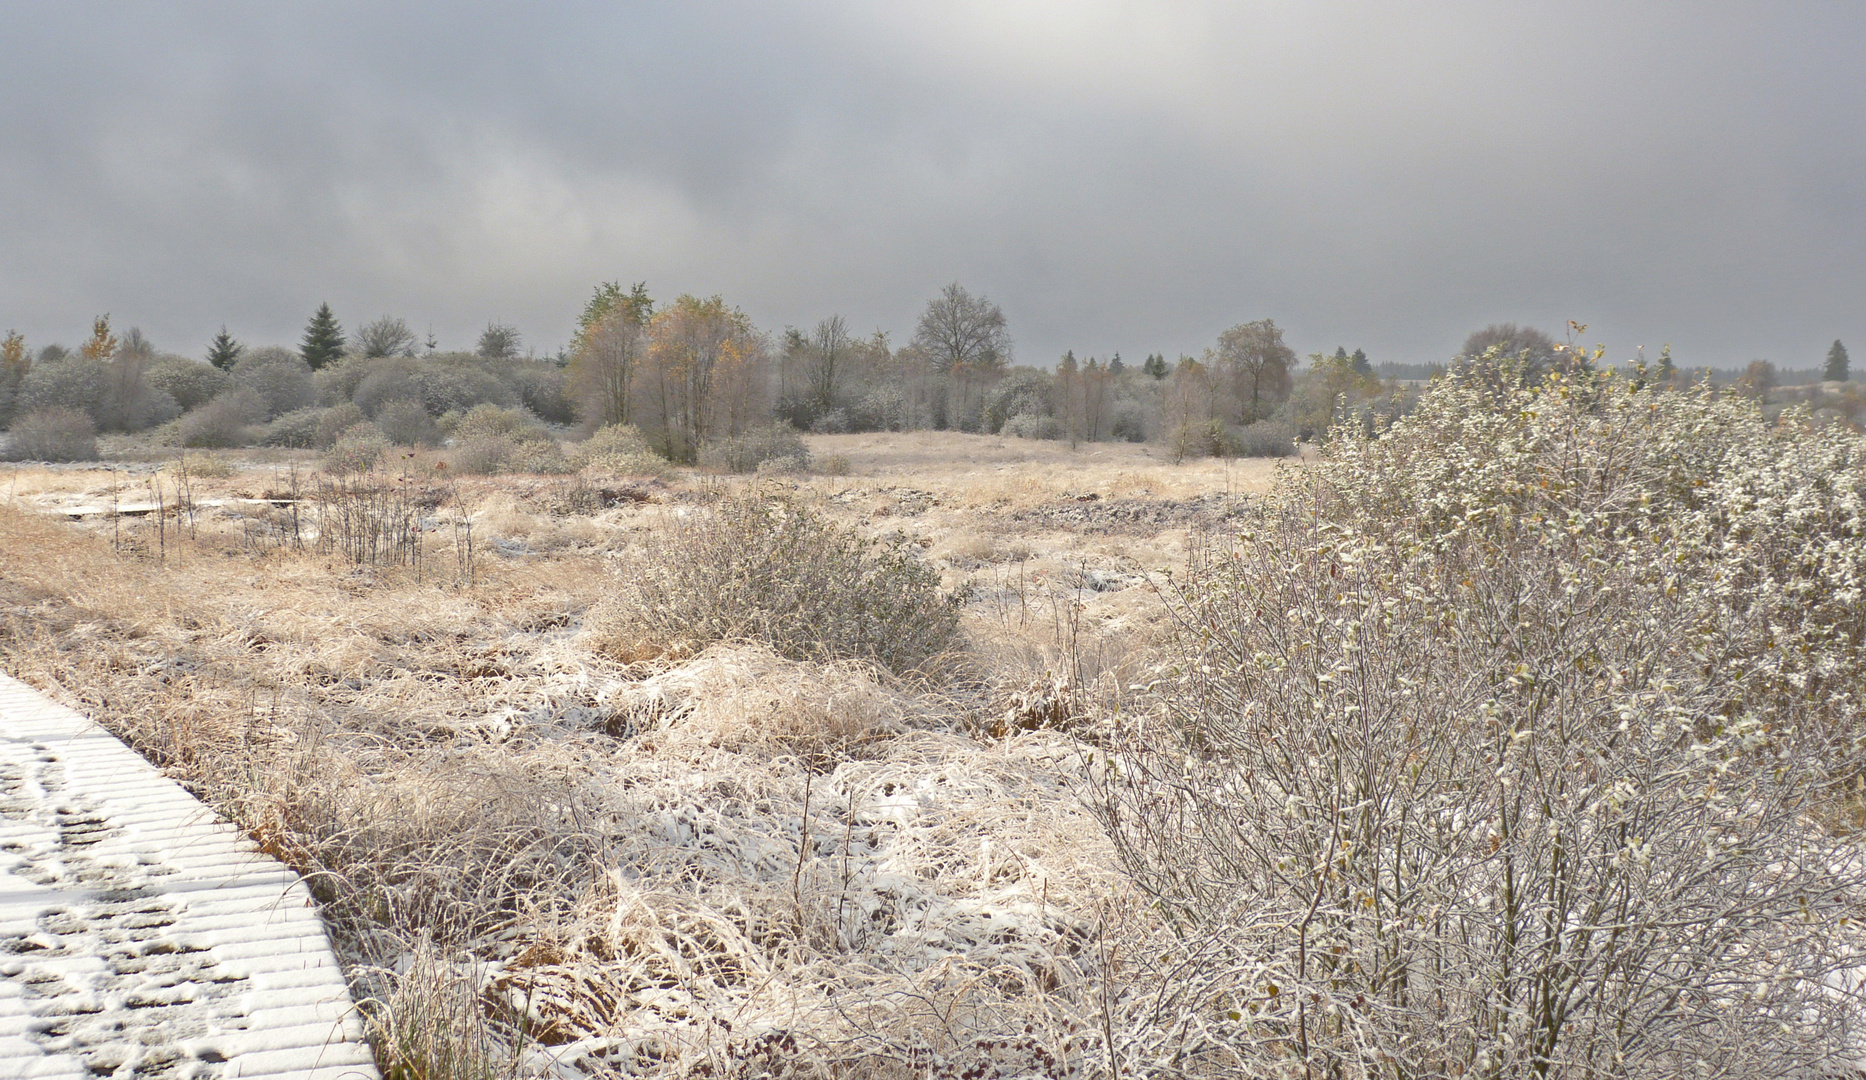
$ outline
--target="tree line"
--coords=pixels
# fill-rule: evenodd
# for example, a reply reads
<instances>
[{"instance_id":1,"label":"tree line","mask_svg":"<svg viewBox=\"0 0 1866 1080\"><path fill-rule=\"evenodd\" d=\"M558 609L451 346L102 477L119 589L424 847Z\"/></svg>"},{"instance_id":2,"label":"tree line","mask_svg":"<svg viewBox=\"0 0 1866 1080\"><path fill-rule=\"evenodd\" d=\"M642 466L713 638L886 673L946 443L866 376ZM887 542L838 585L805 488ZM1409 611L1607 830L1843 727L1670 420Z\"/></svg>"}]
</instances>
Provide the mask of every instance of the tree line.
<instances>
[{"instance_id":1,"label":"tree line","mask_svg":"<svg viewBox=\"0 0 1866 1080\"><path fill-rule=\"evenodd\" d=\"M328 303L314 310L296 347L249 347L221 327L199 360L159 351L134 327L120 336L103 315L76 351L54 344L31 352L17 332L0 341L0 427L32 414L35 423L131 433L157 429L158 440L183 445L328 446L346 427L373 423L391 443L438 442L465 411L483 405L522 412L526 421L591 432L613 424L632 428L664 460L698 463L706 448L780 427L814 433L945 430L1080 442L1155 441L1177 458L1209 454L1282 454L1353 416L1368 424L1405 412L1417 392L1398 365L1374 365L1361 349L1311 354L1302 365L1272 318L1238 323L1197 356L1150 354L1139 363L1066 353L1048 368L1020 364L1000 305L954 282L928 300L908 341L897 346L883 329L858 336L841 314L771 336L719 295L656 301L644 283L603 282L585 302L570 345L549 358L529 354L516 327L491 321L470 352L444 352L398 317L383 316L347 334ZM1593 364L1585 352L1535 329L1504 322L1471 334L1452 364L1481 368L1507 358L1520 381ZM1849 372L1845 347L1835 340L1822 374L1843 381ZM1774 384L1774 368L1760 361L1744 376L1761 394ZM1682 379L1667 347L1654 368L1655 379Z\"/></svg>"}]
</instances>

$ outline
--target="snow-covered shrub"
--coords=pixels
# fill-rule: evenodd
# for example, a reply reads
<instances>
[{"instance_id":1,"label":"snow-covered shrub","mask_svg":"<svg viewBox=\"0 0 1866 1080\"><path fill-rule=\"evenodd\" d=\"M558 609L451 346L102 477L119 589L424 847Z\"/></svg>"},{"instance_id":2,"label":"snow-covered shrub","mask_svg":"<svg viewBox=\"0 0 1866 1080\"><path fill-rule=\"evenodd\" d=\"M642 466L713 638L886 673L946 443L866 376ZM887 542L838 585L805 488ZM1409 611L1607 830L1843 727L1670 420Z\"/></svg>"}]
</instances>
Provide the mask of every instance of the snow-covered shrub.
<instances>
[{"instance_id":1,"label":"snow-covered shrub","mask_svg":"<svg viewBox=\"0 0 1866 1080\"><path fill-rule=\"evenodd\" d=\"M197 408L229 388L230 380L226 373L208 363L181 356L168 356L160 359L149 366L143 377L152 388L163 391L170 395L181 409L186 410Z\"/></svg>"},{"instance_id":2,"label":"snow-covered shrub","mask_svg":"<svg viewBox=\"0 0 1866 1080\"><path fill-rule=\"evenodd\" d=\"M756 472L764 462L779 458L793 458L803 463L803 468L807 468L809 453L799 433L787 424L779 423L750 430L741 434L710 441L701 448L698 462L701 467L722 472L737 473Z\"/></svg>"},{"instance_id":3,"label":"snow-covered shrub","mask_svg":"<svg viewBox=\"0 0 1866 1080\"><path fill-rule=\"evenodd\" d=\"M15 417L5 439L5 460L21 461L30 460L58 462L95 460L98 455L95 427L88 414L79 409L55 406L42 406Z\"/></svg>"},{"instance_id":4,"label":"snow-covered shrub","mask_svg":"<svg viewBox=\"0 0 1866 1080\"><path fill-rule=\"evenodd\" d=\"M390 448L390 442L374 424L361 421L342 432L324 456L323 466L326 471L340 475L367 472L376 467Z\"/></svg>"},{"instance_id":5,"label":"snow-covered shrub","mask_svg":"<svg viewBox=\"0 0 1866 1080\"><path fill-rule=\"evenodd\" d=\"M1584 374L1517 389L1455 374L1432 387L1413 414L1371 440L1356 427L1337 428L1318 463L1285 479L1240 536L1200 547L1169 595L1181 629L1178 658L1156 683L1158 715L1135 720L1096 774L1103 824L1173 930L1126 1001L1132 1061L1187 1059L1233 1075L1731 1076L1813 1074L1838 1067L1859 1007L1855 918L1866 876L1853 835L1824 828L1859 771L1862 575L1866 565L1866 444L1842 430L1765 422L1755 403L1709 391L1665 392L1619 377Z\"/></svg>"},{"instance_id":6,"label":"snow-covered shrub","mask_svg":"<svg viewBox=\"0 0 1866 1080\"><path fill-rule=\"evenodd\" d=\"M1227 430L1229 452L1241 457L1287 457L1295 454L1297 431L1294 425L1285 421L1271 420L1260 420L1251 424L1231 428Z\"/></svg>"},{"instance_id":7,"label":"snow-covered shrub","mask_svg":"<svg viewBox=\"0 0 1866 1080\"><path fill-rule=\"evenodd\" d=\"M708 512L675 523L618 573L618 593L593 619L596 645L625 659L700 650L716 642L744 639L764 642L781 655L798 660L869 660L901 673L923 667L958 645L960 600L939 590L939 573L905 544L872 540L838 526L802 504L775 498L722 498Z\"/></svg>"},{"instance_id":8,"label":"snow-covered shrub","mask_svg":"<svg viewBox=\"0 0 1866 1080\"><path fill-rule=\"evenodd\" d=\"M375 424L393 444L400 446L431 446L439 443L440 434L428 412L419 400L404 398L381 403L375 413Z\"/></svg>"},{"instance_id":9,"label":"snow-covered shrub","mask_svg":"<svg viewBox=\"0 0 1866 1080\"><path fill-rule=\"evenodd\" d=\"M601 427L572 449L572 461L584 467L622 475L661 475L667 471L668 463L653 451L638 429L632 425L615 424Z\"/></svg>"},{"instance_id":10,"label":"snow-covered shrub","mask_svg":"<svg viewBox=\"0 0 1866 1080\"><path fill-rule=\"evenodd\" d=\"M207 403L181 417L173 427L175 445L192 448L228 448L249 445L255 432L254 426L265 421L269 409L264 399L248 386L240 385L217 396Z\"/></svg>"},{"instance_id":11,"label":"snow-covered shrub","mask_svg":"<svg viewBox=\"0 0 1866 1080\"><path fill-rule=\"evenodd\" d=\"M1004 421L999 429L1002 434L1020 438L1054 440L1062 437L1062 425L1056 417L1033 412L1024 412L1013 416Z\"/></svg>"},{"instance_id":12,"label":"snow-covered shrub","mask_svg":"<svg viewBox=\"0 0 1866 1080\"><path fill-rule=\"evenodd\" d=\"M1034 368L1018 367L1012 369L991 388L985 399L983 422L988 433L998 433L1014 418L1022 416L1047 417L1054 414L1052 376L1047 372ZM1026 435L1033 438L1054 436Z\"/></svg>"},{"instance_id":13,"label":"snow-covered shrub","mask_svg":"<svg viewBox=\"0 0 1866 1080\"><path fill-rule=\"evenodd\" d=\"M297 352L278 347L260 347L240 356L229 373L231 380L236 386L250 388L266 403L267 415L262 420L312 405L317 401L312 369Z\"/></svg>"}]
</instances>

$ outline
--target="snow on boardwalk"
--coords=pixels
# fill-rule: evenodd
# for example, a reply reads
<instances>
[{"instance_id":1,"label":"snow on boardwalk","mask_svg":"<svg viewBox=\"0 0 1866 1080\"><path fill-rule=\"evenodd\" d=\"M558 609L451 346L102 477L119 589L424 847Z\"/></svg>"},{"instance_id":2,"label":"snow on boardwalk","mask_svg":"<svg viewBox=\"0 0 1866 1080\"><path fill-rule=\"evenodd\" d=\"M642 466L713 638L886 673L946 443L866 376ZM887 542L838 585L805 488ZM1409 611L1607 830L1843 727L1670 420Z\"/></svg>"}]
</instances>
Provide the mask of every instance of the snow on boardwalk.
<instances>
[{"instance_id":1,"label":"snow on boardwalk","mask_svg":"<svg viewBox=\"0 0 1866 1080\"><path fill-rule=\"evenodd\" d=\"M290 870L261 853L232 827L96 724L0 674L0 1078L304 1078L308 1080L375 1080L376 1070L308 890Z\"/></svg>"}]
</instances>

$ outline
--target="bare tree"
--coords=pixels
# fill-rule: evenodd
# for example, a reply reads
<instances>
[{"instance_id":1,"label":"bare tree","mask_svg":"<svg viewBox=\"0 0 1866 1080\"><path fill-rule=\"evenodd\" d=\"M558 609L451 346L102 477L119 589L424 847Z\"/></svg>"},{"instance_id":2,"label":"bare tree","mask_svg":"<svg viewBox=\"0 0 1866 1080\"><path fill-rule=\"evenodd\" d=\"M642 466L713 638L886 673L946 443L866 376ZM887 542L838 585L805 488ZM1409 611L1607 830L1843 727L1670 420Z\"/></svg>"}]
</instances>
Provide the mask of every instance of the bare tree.
<instances>
[{"instance_id":1,"label":"bare tree","mask_svg":"<svg viewBox=\"0 0 1866 1080\"><path fill-rule=\"evenodd\" d=\"M618 305L606 310L580 331L577 345L571 357L567 373L568 388L585 423L593 428L633 422L633 396L636 392L636 380L648 343L646 329L630 308Z\"/></svg>"},{"instance_id":2,"label":"bare tree","mask_svg":"<svg viewBox=\"0 0 1866 1080\"><path fill-rule=\"evenodd\" d=\"M386 316L367 324L358 331L354 344L364 357L372 358L390 356L414 357L420 340L403 318Z\"/></svg>"},{"instance_id":3,"label":"bare tree","mask_svg":"<svg viewBox=\"0 0 1866 1080\"><path fill-rule=\"evenodd\" d=\"M1227 382L1239 409L1238 419L1248 424L1265 416L1273 405L1287 399L1292 387L1291 369L1296 356L1283 340L1282 332L1269 318L1232 327L1221 334L1215 347L1206 350L1207 363L1222 381Z\"/></svg>"},{"instance_id":4,"label":"bare tree","mask_svg":"<svg viewBox=\"0 0 1866 1080\"><path fill-rule=\"evenodd\" d=\"M833 315L818 323L806 342L806 359L805 376L808 393L819 414L834 409L838 387L855 344L848 332L845 320L839 315Z\"/></svg>"},{"instance_id":5,"label":"bare tree","mask_svg":"<svg viewBox=\"0 0 1866 1080\"><path fill-rule=\"evenodd\" d=\"M1004 315L997 305L985 297L972 295L955 281L928 303L918 323L913 343L921 348L934 370L944 374L1001 370L1011 362L1012 347Z\"/></svg>"}]
</instances>

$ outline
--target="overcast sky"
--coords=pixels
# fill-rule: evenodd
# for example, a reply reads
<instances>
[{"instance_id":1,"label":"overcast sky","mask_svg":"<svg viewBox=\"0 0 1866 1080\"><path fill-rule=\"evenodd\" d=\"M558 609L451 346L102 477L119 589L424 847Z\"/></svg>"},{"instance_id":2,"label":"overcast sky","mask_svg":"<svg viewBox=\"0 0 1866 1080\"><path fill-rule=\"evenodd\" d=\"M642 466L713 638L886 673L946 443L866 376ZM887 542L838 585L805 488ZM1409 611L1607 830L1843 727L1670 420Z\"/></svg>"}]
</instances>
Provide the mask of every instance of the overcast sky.
<instances>
[{"instance_id":1,"label":"overcast sky","mask_svg":"<svg viewBox=\"0 0 1866 1080\"><path fill-rule=\"evenodd\" d=\"M654 296L720 293L772 332L836 313L905 341L926 298L953 279L1003 306L1022 362L1049 364L1057 354L1196 353L1231 323L1274 317L1298 352L1361 346L1376 360L1443 360L1479 325L1508 319L1559 332L1573 318L1619 357L1669 341L1686 364L1816 366L1835 337L1866 349L1866 5L1838 2L1272 2L760 2L705 4L0 4L0 328L75 344L98 312L140 327L161 347L197 355L221 323L252 342L294 342L316 304L329 301L347 328L388 313L461 349L492 319L515 324L541 352L560 347L597 281L647 282Z\"/></svg>"}]
</instances>

